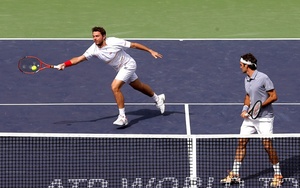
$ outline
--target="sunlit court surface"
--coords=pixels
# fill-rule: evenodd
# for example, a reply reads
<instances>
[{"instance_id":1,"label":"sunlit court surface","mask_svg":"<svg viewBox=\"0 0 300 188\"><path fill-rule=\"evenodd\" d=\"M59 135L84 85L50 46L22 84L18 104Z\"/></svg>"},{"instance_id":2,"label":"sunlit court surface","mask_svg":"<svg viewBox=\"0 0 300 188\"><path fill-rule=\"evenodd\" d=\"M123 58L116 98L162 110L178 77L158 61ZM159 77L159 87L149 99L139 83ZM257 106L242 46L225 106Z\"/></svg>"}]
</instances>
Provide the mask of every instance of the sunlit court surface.
<instances>
[{"instance_id":1,"label":"sunlit court surface","mask_svg":"<svg viewBox=\"0 0 300 188\"><path fill-rule=\"evenodd\" d=\"M155 59L148 53L131 49L126 50L138 63L137 73L140 79L151 86L157 94L165 93L166 97L166 112L162 115L156 107L152 99L132 89L128 84L122 88L125 98L126 112L129 123L126 127L119 127L112 124L119 114L110 86L115 74L113 69L96 59L59 71L52 69L44 70L32 75L27 75L20 72L17 67L18 60L27 55L35 55L47 63L56 65L74 56L81 55L93 42L89 39L1 39L0 46L7 46L0 51L2 73L0 75L2 82L0 103L1 115L0 125L1 129L1 151L2 155L1 170L1 187L139 187L229 187L268 187L273 174L271 165L261 143L262 137L255 137L249 144L249 150L241 174L243 182L237 185L220 185L220 180L232 166L238 134L242 120L240 116L245 94L244 83L244 76L239 67L240 56L251 51L258 59L258 70L268 74L274 83L278 98L274 105L275 113L274 134L274 145L277 150L282 166L282 171L285 181L282 187L295 187L300 180L299 129L299 120L300 101L298 90L300 86L298 68L300 41L296 39L258 39L250 40L240 39L236 40L222 39L127 39L142 43L163 54L163 59Z\"/></svg>"}]
</instances>

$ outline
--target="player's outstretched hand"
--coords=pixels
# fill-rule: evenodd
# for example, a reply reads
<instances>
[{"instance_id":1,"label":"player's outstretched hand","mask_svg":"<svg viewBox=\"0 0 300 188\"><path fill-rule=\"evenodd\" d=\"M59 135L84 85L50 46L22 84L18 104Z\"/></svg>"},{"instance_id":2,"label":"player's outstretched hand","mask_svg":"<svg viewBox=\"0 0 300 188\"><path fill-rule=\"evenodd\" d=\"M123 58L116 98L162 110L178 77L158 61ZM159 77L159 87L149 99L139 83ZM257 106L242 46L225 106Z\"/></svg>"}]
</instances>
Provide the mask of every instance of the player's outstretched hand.
<instances>
[{"instance_id":1,"label":"player's outstretched hand","mask_svg":"<svg viewBox=\"0 0 300 188\"><path fill-rule=\"evenodd\" d=\"M157 52L152 50L150 52L153 57L156 58L162 58L163 56Z\"/></svg>"},{"instance_id":2,"label":"player's outstretched hand","mask_svg":"<svg viewBox=\"0 0 300 188\"><path fill-rule=\"evenodd\" d=\"M66 64L62 63L58 65L57 64L57 69L60 70L64 70L65 66L65 65Z\"/></svg>"}]
</instances>

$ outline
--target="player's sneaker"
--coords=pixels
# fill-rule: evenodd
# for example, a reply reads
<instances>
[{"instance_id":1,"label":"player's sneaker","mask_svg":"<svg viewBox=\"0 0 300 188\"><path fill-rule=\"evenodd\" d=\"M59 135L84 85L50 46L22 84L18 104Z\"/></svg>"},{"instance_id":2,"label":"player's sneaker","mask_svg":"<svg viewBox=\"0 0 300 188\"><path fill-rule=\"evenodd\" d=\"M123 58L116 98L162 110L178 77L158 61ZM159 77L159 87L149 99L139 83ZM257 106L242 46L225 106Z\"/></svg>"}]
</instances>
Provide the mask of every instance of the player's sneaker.
<instances>
[{"instance_id":1,"label":"player's sneaker","mask_svg":"<svg viewBox=\"0 0 300 188\"><path fill-rule=\"evenodd\" d=\"M220 180L220 183L225 184L241 183L239 182L241 181L239 175L232 173L234 172L229 172L229 174L225 178Z\"/></svg>"},{"instance_id":2,"label":"player's sneaker","mask_svg":"<svg viewBox=\"0 0 300 188\"><path fill-rule=\"evenodd\" d=\"M270 185L272 187L280 187L282 185L283 181L283 176L279 174L280 175L276 174L275 174L273 179Z\"/></svg>"},{"instance_id":3,"label":"player's sneaker","mask_svg":"<svg viewBox=\"0 0 300 188\"><path fill-rule=\"evenodd\" d=\"M127 120L126 116L119 115L116 121L113 122L114 126L115 125L123 126L128 124L128 120Z\"/></svg>"},{"instance_id":4,"label":"player's sneaker","mask_svg":"<svg viewBox=\"0 0 300 188\"><path fill-rule=\"evenodd\" d=\"M165 99L165 95L163 94L159 94L161 95L158 95L159 100L158 101L156 104L156 107L160 109L161 114L163 114L165 110L165 104L164 103Z\"/></svg>"}]
</instances>

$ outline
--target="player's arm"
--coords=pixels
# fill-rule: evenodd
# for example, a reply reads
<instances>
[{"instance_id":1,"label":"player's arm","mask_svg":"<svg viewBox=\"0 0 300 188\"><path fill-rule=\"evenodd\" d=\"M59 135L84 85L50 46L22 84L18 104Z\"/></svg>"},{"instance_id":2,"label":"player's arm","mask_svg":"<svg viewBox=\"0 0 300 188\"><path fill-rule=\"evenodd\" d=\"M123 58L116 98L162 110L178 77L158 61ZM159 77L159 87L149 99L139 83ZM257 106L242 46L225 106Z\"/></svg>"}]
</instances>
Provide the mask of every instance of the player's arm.
<instances>
[{"instance_id":1,"label":"player's arm","mask_svg":"<svg viewBox=\"0 0 300 188\"><path fill-rule=\"evenodd\" d=\"M71 58L71 59L65 62L58 65L59 69L58 67L59 70L64 70L64 68L75 65L86 60L87 60L85 56L83 55L80 56Z\"/></svg>"},{"instance_id":2,"label":"player's arm","mask_svg":"<svg viewBox=\"0 0 300 188\"><path fill-rule=\"evenodd\" d=\"M244 99L244 105L240 116L243 118L248 118L248 115L247 115L249 107L250 107L250 97L247 93Z\"/></svg>"},{"instance_id":3,"label":"player's arm","mask_svg":"<svg viewBox=\"0 0 300 188\"><path fill-rule=\"evenodd\" d=\"M262 105L263 107L268 105L274 102L278 99L277 94L275 90L276 89L274 89L267 91L267 92L269 96L263 103Z\"/></svg>"},{"instance_id":4,"label":"player's arm","mask_svg":"<svg viewBox=\"0 0 300 188\"><path fill-rule=\"evenodd\" d=\"M154 58L162 58L162 55L155 51L154 51L151 49L139 43L131 42L130 48L133 48L149 52Z\"/></svg>"}]
</instances>

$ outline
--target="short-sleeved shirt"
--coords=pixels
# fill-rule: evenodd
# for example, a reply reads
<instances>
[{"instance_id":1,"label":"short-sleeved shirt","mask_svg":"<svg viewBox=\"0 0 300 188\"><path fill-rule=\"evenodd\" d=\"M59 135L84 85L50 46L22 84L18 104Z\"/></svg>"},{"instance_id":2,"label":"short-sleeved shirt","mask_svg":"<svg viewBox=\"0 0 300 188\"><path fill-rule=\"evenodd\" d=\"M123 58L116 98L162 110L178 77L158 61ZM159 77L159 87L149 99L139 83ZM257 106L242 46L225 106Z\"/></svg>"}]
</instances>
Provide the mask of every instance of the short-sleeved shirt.
<instances>
[{"instance_id":1,"label":"short-sleeved shirt","mask_svg":"<svg viewBox=\"0 0 300 188\"><path fill-rule=\"evenodd\" d=\"M131 61L135 62L133 58L128 54L124 51L129 48L130 48L131 43L130 42L123 39L121 39L113 37L108 37L106 40L106 46L100 48L94 43L89 47L83 55L89 60L90 58L95 57L103 61L114 68L117 72L123 66L127 64L127 63Z\"/></svg>"},{"instance_id":2,"label":"short-sleeved shirt","mask_svg":"<svg viewBox=\"0 0 300 188\"><path fill-rule=\"evenodd\" d=\"M263 73L256 70L255 70L252 76L251 77L247 76L245 78L245 88L246 92L250 97L250 109L252 106L257 100L261 100L263 103L269 96L267 92L272 90L274 89L274 85L273 83L267 75ZM261 109L260 116L261 117L274 117L272 104L269 104Z\"/></svg>"}]
</instances>

